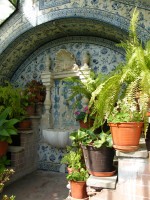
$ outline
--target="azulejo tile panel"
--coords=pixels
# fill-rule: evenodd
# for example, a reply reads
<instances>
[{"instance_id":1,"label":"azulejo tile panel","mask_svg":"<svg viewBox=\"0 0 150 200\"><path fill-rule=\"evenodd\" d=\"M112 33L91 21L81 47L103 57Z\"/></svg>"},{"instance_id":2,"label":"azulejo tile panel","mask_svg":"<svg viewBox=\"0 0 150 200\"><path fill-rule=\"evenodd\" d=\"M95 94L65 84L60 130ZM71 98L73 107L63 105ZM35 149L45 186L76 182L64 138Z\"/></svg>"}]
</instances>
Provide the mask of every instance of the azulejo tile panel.
<instances>
[{"instance_id":1,"label":"azulejo tile panel","mask_svg":"<svg viewBox=\"0 0 150 200\"><path fill-rule=\"evenodd\" d=\"M101 72L103 73L107 73L115 68L119 62L124 60L124 53L119 48L115 46L115 43L107 40L94 37L85 37L77 36L75 37L69 37L48 43L37 50L24 62L16 72L13 77L11 82L16 82L16 86L23 86L29 81L33 79L41 80L41 73L45 68L45 52L48 53L51 59L51 70L53 71L55 67L55 57L57 52L61 49L65 49L75 55L76 63L80 66L82 66L82 54L87 51L88 51L91 56L90 63L90 67L97 73ZM54 86L52 90L52 97L51 95L52 103L52 112L54 119L54 126L57 128L63 127L64 125L72 128L77 125L73 115L73 111L71 105L68 106L66 103L68 93L68 89L64 84L62 80L57 80L56 78ZM66 168L65 165L61 164L61 159L67 150L54 148L40 141L38 148L38 158L39 156L38 168L44 170L63 172L66 172Z\"/></svg>"},{"instance_id":2,"label":"azulejo tile panel","mask_svg":"<svg viewBox=\"0 0 150 200\"><path fill-rule=\"evenodd\" d=\"M117 3L122 3L128 5L130 5L134 7L142 8L148 10L150 10L150 1L149 0L145 1L141 0L125 0L127 1L121 0L113 0Z\"/></svg>"},{"instance_id":3,"label":"azulejo tile panel","mask_svg":"<svg viewBox=\"0 0 150 200\"><path fill-rule=\"evenodd\" d=\"M13 76L12 81L16 86L24 87L27 82L33 79L41 80L41 73L45 68L45 52L50 56L51 60L51 71L53 71L55 67L55 57L57 52L61 49L65 49L75 55L77 65L82 67L82 54L88 51L91 57L90 64L91 69L97 73L101 72L106 74L115 69L115 68L119 62L123 61L124 58L123 53L120 49L115 46L115 43L103 39L92 37L69 37L51 42L47 44L39 49L26 60L20 67ZM54 128L69 129L73 129L78 126L78 122L76 122L74 114L73 105L74 102L72 101L68 104L67 100L69 97L69 89L63 80L55 80L54 85L52 89L51 95L52 107L52 113L54 125Z\"/></svg>"},{"instance_id":4,"label":"azulejo tile panel","mask_svg":"<svg viewBox=\"0 0 150 200\"><path fill-rule=\"evenodd\" d=\"M71 2L70 0L39 0L39 7L42 11L42 9L46 9L52 7L60 6Z\"/></svg>"}]
</instances>

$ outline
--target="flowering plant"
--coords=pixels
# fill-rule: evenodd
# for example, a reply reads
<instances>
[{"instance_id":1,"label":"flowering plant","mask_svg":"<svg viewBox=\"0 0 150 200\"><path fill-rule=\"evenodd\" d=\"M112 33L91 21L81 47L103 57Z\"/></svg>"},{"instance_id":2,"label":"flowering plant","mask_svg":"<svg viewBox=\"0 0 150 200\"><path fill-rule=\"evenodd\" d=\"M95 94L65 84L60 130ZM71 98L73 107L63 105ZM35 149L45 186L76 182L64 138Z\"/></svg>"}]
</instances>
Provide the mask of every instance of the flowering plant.
<instances>
[{"instance_id":1,"label":"flowering plant","mask_svg":"<svg viewBox=\"0 0 150 200\"><path fill-rule=\"evenodd\" d=\"M87 106L83 108L83 110L74 111L76 112L74 114L76 115L76 119L77 121L84 120L87 114L87 117L90 117L90 112L88 106Z\"/></svg>"},{"instance_id":2,"label":"flowering plant","mask_svg":"<svg viewBox=\"0 0 150 200\"><path fill-rule=\"evenodd\" d=\"M139 122L143 121L143 114L140 109L139 105L136 101L132 101L130 102L129 100L125 99L121 100L118 100L117 105L113 110L109 116L107 120L109 122L115 123L128 122Z\"/></svg>"}]
</instances>

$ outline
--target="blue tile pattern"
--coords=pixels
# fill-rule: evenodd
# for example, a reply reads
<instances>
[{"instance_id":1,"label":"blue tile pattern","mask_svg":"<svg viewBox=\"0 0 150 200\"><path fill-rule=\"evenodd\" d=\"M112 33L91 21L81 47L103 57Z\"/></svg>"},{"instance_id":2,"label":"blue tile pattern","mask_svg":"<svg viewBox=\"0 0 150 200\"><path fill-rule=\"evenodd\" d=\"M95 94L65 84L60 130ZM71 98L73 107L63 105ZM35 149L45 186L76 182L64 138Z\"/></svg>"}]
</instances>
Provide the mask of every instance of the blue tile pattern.
<instances>
[{"instance_id":1,"label":"blue tile pattern","mask_svg":"<svg viewBox=\"0 0 150 200\"><path fill-rule=\"evenodd\" d=\"M138 30L139 37L144 41L148 40L150 37L150 6L149 1L137 0L89 0L91 1L85 0L36 0L40 10L39 14L35 19L35 23L33 28L31 16L26 16L26 14L20 10L13 15L13 18L9 19L8 23L0 28L0 52L4 52L0 56L0 68L1 72L0 76L0 80L8 78L18 86L23 86L29 81L33 79L40 80L41 73L45 68L45 63L44 56L45 52L49 53L52 60L51 70L53 71L54 69L55 56L59 49L66 49L75 55L77 64L80 66L82 65L82 52L89 51L90 55L91 55L90 66L96 73L108 73L116 67L119 62L124 60L124 55L122 51L116 47L114 42L110 41L119 41L126 37L130 20L134 7L137 6L140 12ZM54 119L54 125L56 128L69 127L73 127L77 125L73 115L71 106L66 104L67 97L65 94L69 91L62 81L56 79L52 92L52 111ZM65 152L65 149L59 149L53 148L43 143L39 143L38 151L39 160L38 169L66 172L66 169L64 165L60 164L61 159ZM42 140L41 130L39 136L39 142ZM72 37L72 35L76 35L76 37ZM31 9L34 13L34 8ZM38 6L37 9L37 15L38 13ZM101 38L107 38L107 40Z\"/></svg>"}]
</instances>

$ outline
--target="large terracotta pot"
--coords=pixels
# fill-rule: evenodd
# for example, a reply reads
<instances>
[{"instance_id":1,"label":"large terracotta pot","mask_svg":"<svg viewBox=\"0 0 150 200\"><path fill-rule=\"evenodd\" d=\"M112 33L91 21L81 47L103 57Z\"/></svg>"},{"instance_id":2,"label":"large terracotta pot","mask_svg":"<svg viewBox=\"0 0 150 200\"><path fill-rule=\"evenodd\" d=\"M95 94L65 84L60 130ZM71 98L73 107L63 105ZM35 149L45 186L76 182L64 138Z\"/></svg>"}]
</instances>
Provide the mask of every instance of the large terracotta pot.
<instances>
[{"instance_id":1,"label":"large terracotta pot","mask_svg":"<svg viewBox=\"0 0 150 200\"><path fill-rule=\"evenodd\" d=\"M92 119L88 120L88 121L84 123L84 121L82 120L79 121L80 127L81 128L87 129L92 127L94 122L94 120L90 120Z\"/></svg>"},{"instance_id":2,"label":"large terracotta pot","mask_svg":"<svg viewBox=\"0 0 150 200\"><path fill-rule=\"evenodd\" d=\"M90 174L94 176L105 177L114 175L116 171L113 165L113 161L115 153L114 149L113 148L103 147L99 148L95 148L92 146L84 146L82 145L83 152L85 161L86 167L89 173Z\"/></svg>"},{"instance_id":3,"label":"large terracotta pot","mask_svg":"<svg viewBox=\"0 0 150 200\"><path fill-rule=\"evenodd\" d=\"M86 186L86 182L84 181L70 181L71 193L71 197L77 199L84 199L88 197L87 195Z\"/></svg>"},{"instance_id":4,"label":"large terracotta pot","mask_svg":"<svg viewBox=\"0 0 150 200\"><path fill-rule=\"evenodd\" d=\"M113 146L114 148L123 152L131 152L137 150L139 145L139 142L143 127L144 123L142 122L125 122L123 123L109 123L110 129L112 136L113 142Z\"/></svg>"},{"instance_id":5,"label":"large terracotta pot","mask_svg":"<svg viewBox=\"0 0 150 200\"><path fill-rule=\"evenodd\" d=\"M18 128L21 130L26 130L31 129L32 125L32 123L30 119L24 119L24 120L18 123Z\"/></svg>"},{"instance_id":6,"label":"large terracotta pot","mask_svg":"<svg viewBox=\"0 0 150 200\"><path fill-rule=\"evenodd\" d=\"M6 155L8 147L8 143L5 141L0 141L0 157L4 156L5 155Z\"/></svg>"}]
</instances>

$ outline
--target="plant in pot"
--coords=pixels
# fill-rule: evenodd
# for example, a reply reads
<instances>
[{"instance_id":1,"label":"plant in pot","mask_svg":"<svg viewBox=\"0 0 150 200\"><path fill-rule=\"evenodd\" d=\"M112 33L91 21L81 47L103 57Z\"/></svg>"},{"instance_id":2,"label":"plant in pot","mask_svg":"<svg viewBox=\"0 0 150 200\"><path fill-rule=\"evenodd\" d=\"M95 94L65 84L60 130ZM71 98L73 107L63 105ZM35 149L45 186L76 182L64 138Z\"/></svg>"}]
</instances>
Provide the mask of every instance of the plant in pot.
<instances>
[{"instance_id":1,"label":"plant in pot","mask_svg":"<svg viewBox=\"0 0 150 200\"><path fill-rule=\"evenodd\" d=\"M91 116L90 114L90 110L89 112L88 106L86 106L82 109L84 110L79 110L75 111L76 121L79 121L80 127L81 128L85 128L87 129L93 126L94 120L94 116ZM84 120L86 117L86 123Z\"/></svg>"},{"instance_id":2,"label":"plant in pot","mask_svg":"<svg viewBox=\"0 0 150 200\"><path fill-rule=\"evenodd\" d=\"M62 164L66 164L67 166L68 173L72 172L74 169L75 171L81 168L85 167L85 163L82 156L83 156L82 151L80 148L77 148L72 146L68 146L67 148L67 152L63 157L61 161Z\"/></svg>"},{"instance_id":3,"label":"plant in pot","mask_svg":"<svg viewBox=\"0 0 150 200\"><path fill-rule=\"evenodd\" d=\"M129 99L125 98L127 99L119 100L118 99L117 105L113 110L109 116L108 119L108 121L113 140L113 146L114 148L124 152L128 152L137 150L139 145L139 141L143 130L144 122L144 118L143 114L140 110L139 106L136 101L135 101L131 98L129 103Z\"/></svg>"},{"instance_id":4,"label":"plant in pot","mask_svg":"<svg viewBox=\"0 0 150 200\"><path fill-rule=\"evenodd\" d=\"M34 105L35 103L36 111L39 114L41 114L44 101L45 101L46 93L46 86L42 84L44 83L41 82L36 80L32 80L26 84L25 89L26 93L31 96L30 97L29 99L31 103L32 102Z\"/></svg>"},{"instance_id":5,"label":"plant in pot","mask_svg":"<svg viewBox=\"0 0 150 200\"><path fill-rule=\"evenodd\" d=\"M7 144L12 142L12 138L11 137L12 135L16 135L17 133L17 129L15 128L15 124L19 122L19 120L14 118L9 119L8 117L10 112L11 112L11 108L7 107L0 115L0 157L6 154L8 146L9 145Z\"/></svg>"},{"instance_id":6,"label":"plant in pot","mask_svg":"<svg viewBox=\"0 0 150 200\"><path fill-rule=\"evenodd\" d=\"M70 173L67 175L67 179L70 183L71 191L71 197L77 199L88 199L88 197L86 189L86 180L87 180L89 176L88 171L84 168L78 168L78 170L75 170Z\"/></svg>"},{"instance_id":7,"label":"plant in pot","mask_svg":"<svg viewBox=\"0 0 150 200\"><path fill-rule=\"evenodd\" d=\"M115 153L113 148L112 145L112 139L111 135L109 131L105 132L96 133L90 129L79 129L78 131L70 134L70 138L71 138L73 142L80 144L82 148L85 162L87 170L88 170L89 174L91 174L95 176L110 176L114 175L115 171L115 169L113 165L113 161Z\"/></svg>"},{"instance_id":8,"label":"plant in pot","mask_svg":"<svg viewBox=\"0 0 150 200\"><path fill-rule=\"evenodd\" d=\"M95 115L95 121L94 119L93 129L97 128L107 120L111 114L118 100L129 99L126 103L131 108L134 101L138 102L137 106L142 114L142 116L146 116L148 109L148 105L150 93L150 41L144 44L141 43L138 38L136 32L138 20L138 13L136 9L134 10L133 16L130 23L129 32L129 36L127 40L118 45L125 50L125 60L123 63L119 64L117 68L111 76L99 86L96 89L92 94L89 104L89 110L92 106L92 115ZM142 120L144 119L144 131L146 134L147 124L147 118L143 117Z\"/></svg>"},{"instance_id":9,"label":"plant in pot","mask_svg":"<svg viewBox=\"0 0 150 200\"><path fill-rule=\"evenodd\" d=\"M33 95L25 90L24 88L21 92L21 106L23 107L24 111L24 115L27 116L34 116L35 114L35 106L34 102L30 101L30 99L31 99Z\"/></svg>"}]
</instances>

